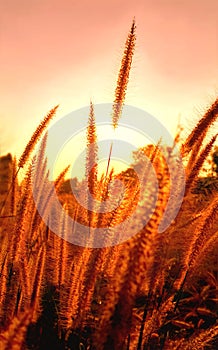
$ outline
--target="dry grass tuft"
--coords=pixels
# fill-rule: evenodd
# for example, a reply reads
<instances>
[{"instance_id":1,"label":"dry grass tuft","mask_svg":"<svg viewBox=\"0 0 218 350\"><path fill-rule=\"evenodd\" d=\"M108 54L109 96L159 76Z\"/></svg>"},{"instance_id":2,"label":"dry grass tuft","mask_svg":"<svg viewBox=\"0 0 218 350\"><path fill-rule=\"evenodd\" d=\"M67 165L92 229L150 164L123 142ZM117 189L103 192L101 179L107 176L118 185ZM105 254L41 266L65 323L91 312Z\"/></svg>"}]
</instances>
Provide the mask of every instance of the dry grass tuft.
<instances>
[{"instance_id":1,"label":"dry grass tuft","mask_svg":"<svg viewBox=\"0 0 218 350\"><path fill-rule=\"evenodd\" d=\"M91 102L87 130L86 181L73 180L74 190L80 200L90 205L88 211L77 200L65 178L69 168L64 169L54 182L50 181L47 166L46 151L47 134L43 137L37 157L31 157L33 148L39 140L57 109L52 109L38 127L26 147L18 163L9 155L0 161L1 199L3 214L0 218L0 349L27 350L61 349L78 350L126 350L215 349L218 335L217 317L218 303L217 260L218 238L217 216L218 210L218 192L214 186L209 196L203 196L200 190L196 194L196 187L203 165L214 145L217 135L205 146L199 147L205 140L208 130L217 117L217 99L184 143L182 148L187 179L187 187L179 213L169 227L160 234L158 230L171 195L178 196L182 179L178 173L174 174L175 187L172 194L169 165L177 169L173 154L174 146L164 153L162 144L145 146L135 153L135 162L132 167L118 174L108 170L112 149L109 155L107 173L98 178L98 159L97 136L93 104ZM112 114L112 128L117 128L125 97L135 43L135 22L134 20L126 44L118 79ZM89 248L87 244L98 242L97 228L105 228L104 248ZM41 216L53 220L59 236L46 225ZM26 175L21 183L17 183L17 173L22 166ZM78 246L68 242L73 238L84 239L84 246ZM117 178L123 183L125 190L121 196L116 183ZM143 160L145 154L154 168L156 179L152 175L151 167ZM63 208L60 215L54 200L57 196ZM118 245L113 245L116 240L127 237L127 232L131 238ZM83 227L88 228L90 236L87 243ZM87 186L92 197L99 200L94 202L87 194ZM180 143L180 134L176 135L175 144ZM10 163L5 169L2 165L6 161ZM96 209L96 204L102 210L99 214ZM140 173L140 182L136 172ZM33 199L33 184L35 191Z\"/></svg>"}]
</instances>

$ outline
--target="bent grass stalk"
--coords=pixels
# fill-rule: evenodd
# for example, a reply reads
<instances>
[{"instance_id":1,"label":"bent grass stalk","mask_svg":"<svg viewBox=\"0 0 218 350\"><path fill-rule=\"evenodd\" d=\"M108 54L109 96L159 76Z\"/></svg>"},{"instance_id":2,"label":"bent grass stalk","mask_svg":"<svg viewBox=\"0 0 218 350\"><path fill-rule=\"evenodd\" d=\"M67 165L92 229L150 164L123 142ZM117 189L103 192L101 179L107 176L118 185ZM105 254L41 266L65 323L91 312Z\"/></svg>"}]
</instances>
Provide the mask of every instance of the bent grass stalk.
<instances>
[{"instance_id":1,"label":"bent grass stalk","mask_svg":"<svg viewBox=\"0 0 218 350\"><path fill-rule=\"evenodd\" d=\"M125 100L126 93L128 84L130 71L135 47L136 34L135 33L136 27L135 22L134 18L130 32L128 36L125 44L125 48L118 77L117 84L115 91L115 98L113 106L112 117L112 125L115 131L118 125L118 122L120 118ZM113 145L113 143L111 143L109 154L108 161L105 178L107 177L109 170L110 163Z\"/></svg>"},{"instance_id":2,"label":"bent grass stalk","mask_svg":"<svg viewBox=\"0 0 218 350\"><path fill-rule=\"evenodd\" d=\"M39 125L34 132L30 140L24 150L18 162L17 171L14 176L14 177L13 181L15 181L21 168L23 168L27 162L36 144L47 127L49 123L54 116L58 107L58 105L51 109L50 111L47 115ZM8 191L6 195L0 210L0 217L3 211L8 197L10 193L13 186L13 182L12 182L11 186Z\"/></svg>"}]
</instances>

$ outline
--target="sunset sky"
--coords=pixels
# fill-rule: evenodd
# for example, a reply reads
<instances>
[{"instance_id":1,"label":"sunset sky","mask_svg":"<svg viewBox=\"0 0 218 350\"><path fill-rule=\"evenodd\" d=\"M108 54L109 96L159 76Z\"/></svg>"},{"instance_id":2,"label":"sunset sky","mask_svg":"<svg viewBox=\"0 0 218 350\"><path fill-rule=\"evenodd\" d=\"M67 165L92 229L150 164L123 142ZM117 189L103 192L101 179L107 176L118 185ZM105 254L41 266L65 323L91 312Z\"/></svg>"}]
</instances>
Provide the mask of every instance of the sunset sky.
<instances>
[{"instance_id":1,"label":"sunset sky","mask_svg":"<svg viewBox=\"0 0 218 350\"><path fill-rule=\"evenodd\" d=\"M135 15L137 28L137 40L126 103L143 109L155 116L174 133L180 115L182 123L191 127L200 116L200 111L212 102L218 91L218 21L218 0L163 0L145 1L113 0L107 1L91 0L9 0L0 2L0 66L1 76L0 83L1 105L0 115L1 125L0 155L9 151L19 156L29 137L45 114L56 104L60 104L57 119L76 109L88 105L91 97L94 103L112 102L124 44L133 18Z\"/></svg>"}]
</instances>

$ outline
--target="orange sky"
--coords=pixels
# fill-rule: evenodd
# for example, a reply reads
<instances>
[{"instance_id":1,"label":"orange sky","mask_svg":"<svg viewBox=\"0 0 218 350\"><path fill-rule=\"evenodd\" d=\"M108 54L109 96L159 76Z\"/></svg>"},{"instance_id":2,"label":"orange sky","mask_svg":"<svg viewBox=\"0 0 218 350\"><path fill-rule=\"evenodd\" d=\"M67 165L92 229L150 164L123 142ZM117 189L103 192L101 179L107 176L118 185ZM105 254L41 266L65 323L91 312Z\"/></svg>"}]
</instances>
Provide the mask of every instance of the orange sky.
<instances>
[{"instance_id":1,"label":"orange sky","mask_svg":"<svg viewBox=\"0 0 218 350\"><path fill-rule=\"evenodd\" d=\"M45 114L56 104L60 104L58 118L75 109L88 105L91 96L94 103L112 102L115 85L124 43L133 18L136 17L137 31L137 42L132 72L126 102L144 109L155 116L168 126L170 130L175 130L179 114L185 124L189 118L195 121L200 116L194 109L203 107L212 101L218 90L218 27L217 23L218 13L218 0L156 0L152 1L138 0L133 1L125 0L96 1L84 0L79 1L67 0L7 0L0 3L0 69L1 75L0 84L1 106L0 115L1 125L0 154L10 151L19 155L34 129Z\"/></svg>"}]
</instances>

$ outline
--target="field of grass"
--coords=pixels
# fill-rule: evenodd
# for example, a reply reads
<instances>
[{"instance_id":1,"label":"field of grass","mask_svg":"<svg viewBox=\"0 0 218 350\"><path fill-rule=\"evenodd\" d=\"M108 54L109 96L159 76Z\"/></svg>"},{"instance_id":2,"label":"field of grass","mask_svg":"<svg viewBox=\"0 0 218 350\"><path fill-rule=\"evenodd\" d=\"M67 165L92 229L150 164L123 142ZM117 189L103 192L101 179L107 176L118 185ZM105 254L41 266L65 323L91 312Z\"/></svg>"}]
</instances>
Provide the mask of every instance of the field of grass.
<instances>
[{"instance_id":1,"label":"field of grass","mask_svg":"<svg viewBox=\"0 0 218 350\"><path fill-rule=\"evenodd\" d=\"M185 171L186 185L182 204L176 217L163 233L158 230L170 196L171 184L169 165L176 168L173 150L168 148L167 158L163 156L160 145L145 146L135 156L135 167L141 175L141 182L132 168L115 175L111 169L102 177L98 176L97 158L98 154L94 107L91 102L89 119L87 125L87 138L86 177L90 193L103 205L109 198L114 198L116 206L112 210L109 203L105 213L95 211L95 206L84 189L84 182L74 179L74 193L89 204L89 211L79 204L70 189L70 181L65 179L68 168L63 171L52 185L47 170L45 153L48 124L57 111L57 107L53 108L36 129L19 160L12 159L9 154L0 160L0 350L54 350L58 349L81 350L165 350L218 349L218 266L217 262L218 240L218 179L216 175L208 177L208 182L202 180L201 171L215 144L217 135L212 135L210 141L206 142L209 130L218 116L218 100L217 98L183 142L180 138L180 131L174 141L180 149ZM135 45L135 23L133 23L127 39L118 79L112 114L112 127L118 128L124 102ZM126 221L117 234L121 238L134 231L134 225L140 224L149 214L149 219L146 225L124 242L113 246L115 226ZM64 212L82 227L89 227L90 241L82 246L72 244L72 238L83 237L83 231L79 231L76 225L71 225ZM153 165L158 183L158 198L153 195L154 180L140 154L145 154ZM106 228L103 247L93 248L97 228ZM121 200L117 193L116 182L109 188L110 183L118 178L126 187ZM41 217L52 215L58 235L47 226ZM179 192L183 182L178 171L174 196ZM54 202L57 196L64 209L61 216ZM139 202L140 206L133 222L128 225L128 218L134 213ZM37 156L31 156L38 140L42 140ZM25 174L22 181L18 182L20 168ZM41 202L41 213L37 209L36 201ZM88 172L91 164L96 165ZM33 197L33 183L36 192Z\"/></svg>"}]
</instances>

